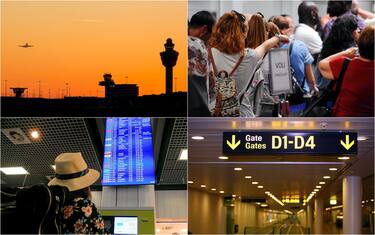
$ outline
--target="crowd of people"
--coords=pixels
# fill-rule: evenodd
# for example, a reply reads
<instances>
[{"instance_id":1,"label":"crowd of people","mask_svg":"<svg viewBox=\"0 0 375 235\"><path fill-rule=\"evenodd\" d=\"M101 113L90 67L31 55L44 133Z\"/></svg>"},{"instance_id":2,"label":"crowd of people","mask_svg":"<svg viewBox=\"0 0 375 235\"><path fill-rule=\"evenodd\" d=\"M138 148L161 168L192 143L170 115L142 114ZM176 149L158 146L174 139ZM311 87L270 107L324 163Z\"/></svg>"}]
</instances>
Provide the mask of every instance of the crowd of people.
<instances>
[{"instance_id":1,"label":"crowd of people","mask_svg":"<svg viewBox=\"0 0 375 235\"><path fill-rule=\"evenodd\" d=\"M329 1L327 6L327 16L320 17L317 5L313 2L301 2L298 7L298 24L295 25L293 18L286 14L273 16L268 19L260 12L245 14L233 11L225 13L217 20L209 11L200 11L193 15L189 22L188 52L189 66L189 116L238 116L243 117L300 115L335 116L374 116L374 14L358 7L358 1ZM269 51L273 48L288 48L292 89L288 94L273 94L270 87L270 76Z\"/></svg>"}]
</instances>

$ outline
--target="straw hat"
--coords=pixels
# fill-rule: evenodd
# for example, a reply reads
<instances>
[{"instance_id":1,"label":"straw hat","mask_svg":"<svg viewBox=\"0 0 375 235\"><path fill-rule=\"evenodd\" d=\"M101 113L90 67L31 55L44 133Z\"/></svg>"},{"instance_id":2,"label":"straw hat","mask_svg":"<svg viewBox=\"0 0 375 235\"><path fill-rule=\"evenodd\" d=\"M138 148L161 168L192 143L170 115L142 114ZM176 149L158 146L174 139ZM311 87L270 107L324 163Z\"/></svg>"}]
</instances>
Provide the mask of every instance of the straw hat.
<instances>
[{"instance_id":1,"label":"straw hat","mask_svg":"<svg viewBox=\"0 0 375 235\"><path fill-rule=\"evenodd\" d=\"M100 175L98 171L93 169L89 169L81 153L80 152L76 153L63 153L56 157L55 162L56 167L56 171L55 177L48 184L48 186L54 185L58 185L67 187L70 191L74 191L85 188L91 185L96 182Z\"/></svg>"}]
</instances>

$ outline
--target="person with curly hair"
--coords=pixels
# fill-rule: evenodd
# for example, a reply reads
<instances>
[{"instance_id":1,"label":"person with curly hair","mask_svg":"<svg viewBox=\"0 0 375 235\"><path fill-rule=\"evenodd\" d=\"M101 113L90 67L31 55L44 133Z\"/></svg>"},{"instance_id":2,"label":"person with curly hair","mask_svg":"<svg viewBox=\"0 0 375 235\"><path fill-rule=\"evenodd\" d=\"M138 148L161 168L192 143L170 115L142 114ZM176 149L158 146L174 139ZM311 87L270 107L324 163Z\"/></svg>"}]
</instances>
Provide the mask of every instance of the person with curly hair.
<instances>
[{"instance_id":1,"label":"person with curly hair","mask_svg":"<svg viewBox=\"0 0 375 235\"><path fill-rule=\"evenodd\" d=\"M331 80L338 80L345 62L348 58L352 60L347 64L347 68L342 79L341 88L333 108L333 116L340 117L374 117L374 37L375 27L370 25L366 27L359 37L358 40L358 48L352 47L323 59L319 64L319 70L324 77Z\"/></svg>"},{"instance_id":2,"label":"person with curly hair","mask_svg":"<svg viewBox=\"0 0 375 235\"><path fill-rule=\"evenodd\" d=\"M332 26L331 31L328 37L323 44L323 46L319 60L320 61L332 55L346 50L351 47L355 47L360 33L356 17L352 15L344 15L337 18ZM331 80L326 79L322 76L320 74L316 74L317 76L318 87L321 89L326 89L331 81Z\"/></svg>"},{"instance_id":3,"label":"person with curly hair","mask_svg":"<svg viewBox=\"0 0 375 235\"><path fill-rule=\"evenodd\" d=\"M250 48L246 48L246 44L245 41L248 33L256 33L251 29L247 30L246 19L244 15L234 11L232 11L221 16L216 25L214 26L211 37L208 42L212 55L218 71L232 71L236 64L241 60L236 71L233 75L236 84L237 96L238 100L243 95L258 63L270 49L282 42L288 42L288 37L284 35L275 36L265 41L254 49ZM213 114L219 107L215 106ZM240 114L242 108L242 104L240 104Z\"/></svg>"}]
</instances>

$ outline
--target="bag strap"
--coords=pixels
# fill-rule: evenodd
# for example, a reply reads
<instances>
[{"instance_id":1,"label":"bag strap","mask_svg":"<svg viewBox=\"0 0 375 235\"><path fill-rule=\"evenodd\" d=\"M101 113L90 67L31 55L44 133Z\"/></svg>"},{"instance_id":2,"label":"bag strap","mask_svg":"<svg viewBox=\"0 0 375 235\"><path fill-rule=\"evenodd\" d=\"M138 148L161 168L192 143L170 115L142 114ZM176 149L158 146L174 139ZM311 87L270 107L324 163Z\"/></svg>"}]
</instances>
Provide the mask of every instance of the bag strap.
<instances>
[{"instance_id":1,"label":"bag strap","mask_svg":"<svg viewBox=\"0 0 375 235\"><path fill-rule=\"evenodd\" d=\"M216 77L218 73L217 68L212 55L211 47L209 47L208 50L208 58L211 63L213 67L214 73L214 74Z\"/></svg>"},{"instance_id":2,"label":"bag strap","mask_svg":"<svg viewBox=\"0 0 375 235\"><path fill-rule=\"evenodd\" d=\"M217 68L215 62L213 58L211 47L209 47L208 50L208 57L212 64L215 76L217 76L218 73ZM232 76L237 69L241 63L244 57L243 54L239 59L230 73L229 76Z\"/></svg>"},{"instance_id":3,"label":"bag strap","mask_svg":"<svg viewBox=\"0 0 375 235\"><path fill-rule=\"evenodd\" d=\"M261 66L263 62L263 60L259 62L258 62L257 66L255 67L257 68L255 68L249 83L248 83L246 88L242 95L241 96L239 100L239 102L240 106L242 102L245 94L250 87L254 79L255 75L257 71Z\"/></svg>"},{"instance_id":4,"label":"bag strap","mask_svg":"<svg viewBox=\"0 0 375 235\"><path fill-rule=\"evenodd\" d=\"M335 91L336 96L336 98L339 93L340 92L346 71L351 60L349 58L345 58L343 62L343 64L338 78L336 88L336 93Z\"/></svg>"},{"instance_id":5,"label":"bag strap","mask_svg":"<svg viewBox=\"0 0 375 235\"><path fill-rule=\"evenodd\" d=\"M348 58L345 58L340 72L339 77L337 81L336 91L334 93L335 95L333 100L333 104L337 103L336 102L337 97L341 89L342 84L344 76L350 61L352 61ZM332 87L333 82L331 82L330 85L326 91L308 108L304 111L303 115L304 117L308 116L315 106L316 106L323 100L330 96L331 92L332 92L333 86Z\"/></svg>"},{"instance_id":6,"label":"bag strap","mask_svg":"<svg viewBox=\"0 0 375 235\"><path fill-rule=\"evenodd\" d=\"M232 71L231 71L229 75L230 77L233 76L234 73L237 69L241 63L244 57L244 55L242 55L237 62L235 66Z\"/></svg>"},{"instance_id":7,"label":"bag strap","mask_svg":"<svg viewBox=\"0 0 375 235\"><path fill-rule=\"evenodd\" d=\"M294 41L295 40L291 41L291 42L288 49L289 51L289 58L291 56L292 48L293 50Z\"/></svg>"}]
</instances>

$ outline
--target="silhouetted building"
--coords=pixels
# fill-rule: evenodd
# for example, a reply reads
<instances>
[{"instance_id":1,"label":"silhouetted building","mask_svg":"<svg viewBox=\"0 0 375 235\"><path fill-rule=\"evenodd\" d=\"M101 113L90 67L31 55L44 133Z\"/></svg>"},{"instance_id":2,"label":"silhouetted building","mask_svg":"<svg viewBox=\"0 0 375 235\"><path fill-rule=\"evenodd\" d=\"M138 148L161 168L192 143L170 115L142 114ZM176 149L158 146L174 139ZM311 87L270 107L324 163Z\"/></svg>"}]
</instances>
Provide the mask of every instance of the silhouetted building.
<instances>
[{"instance_id":1,"label":"silhouetted building","mask_svg":"<svg viewBox=\"0 0 375 235\"><path fill-rule=\"evenodd\" d=\"M104 80L99 82L99 85L105 87L105 98L111 99L115 98L132 97L137 97L139 93L139 89L137 85L135 84L115 84L115 82L112 78L112 74L104 74L103 76Z\"/></svg>"},{"instance_id":2,"label":"silhouetted building","mask_svg":"<svg viewBox=\"0 0 375 235\"><path fill-rule=\"evenodd\" d=\"M166 93L168 94L173 93L173 68L176 64L178 56L178 52L174 50L174 45L171 38L167 38L165 45L164 43L165 49L166 50L160 53L160 54L163 66L167 67L166 68Z\"/></svg>"},{"instance_id":3,"label":"silhouetted building","mask_svg":"<svg viewBox=\"0 0 375 235\"><path fill-rule=\"evenodd\" d=\"M24 92L27 88L9 88L12 89L14 93L17 98L21 98Z\"/></svg>"},{"instance_id":4,"label":"silhouetted building","mask_svg":"<svg viewBox=\"0 0 375 235\"><path fill-rule=\"evenodd\" d=\"M139 92L138 86L135 84L117 84L113 87L109 87L108 92L108 96L114 98L120 98L126 96L130 96L134 97L138 96Z\"/></svg>"},{"instance_id":5,"label":"silhouetted building","mask_svg":"<svg viewBox=\"0 0 375 235\"><path fill-rule=\"evenodd\" d=\"M103 76L104 80L99 82L100 87L101 86L104 86L105 88L105 97L109 97L109 88L110 88L115 86L115 82L112 79L112 75L110 74L104 74Z\"/></svg>"}]
</instances>

